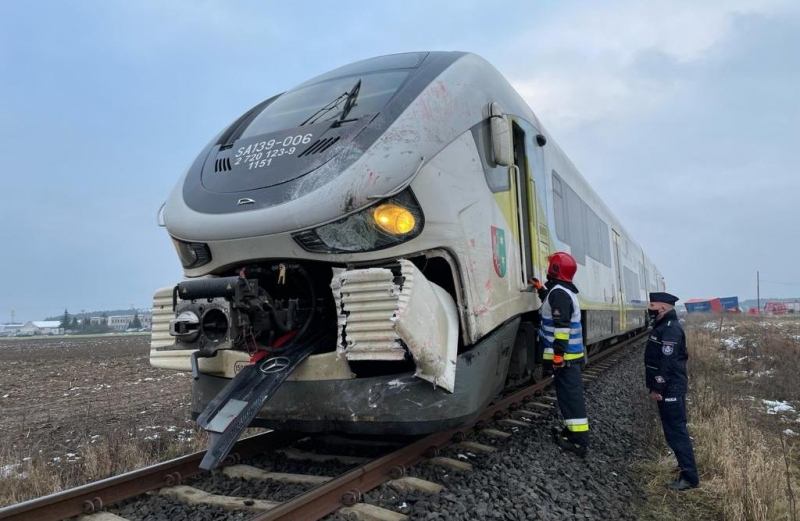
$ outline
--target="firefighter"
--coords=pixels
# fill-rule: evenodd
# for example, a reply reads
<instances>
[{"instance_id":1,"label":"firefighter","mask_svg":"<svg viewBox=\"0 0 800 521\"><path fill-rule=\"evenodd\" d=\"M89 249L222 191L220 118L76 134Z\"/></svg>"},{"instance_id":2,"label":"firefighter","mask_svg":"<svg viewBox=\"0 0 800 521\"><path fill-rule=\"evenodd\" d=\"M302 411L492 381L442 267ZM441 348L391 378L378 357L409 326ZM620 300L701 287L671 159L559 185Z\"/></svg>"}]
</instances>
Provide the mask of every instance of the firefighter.
<instances>
[{"instance_id":1,"label":"firefighter","mask_svg":"<svg viewBox=\"0 0 800 521\"><path fill-rule=\"evenodd\" d=\"M580 309L577 297L578 290L572 281L577 269L577 263L571 255L559 251L550 257L547 275L547 281L543 287L536 278L531 281L533 288L537 290L543 303L540 310L541 318L541 327L540 334L544 349L543 360L552 365L557 399L564 421L564 427L560 430L556 429L553 433L556 443L564 450L572 451L581 456L585 456L588 450L589 440L589 426L585 406L583 385L581 372L585 362Z\"/></svg>"},{"instance_id":2,"label":"firefighter","mask_svg":"<svg viewBox=\"0 0 800 521\"><path fill-rule=\"evenodd\" d=\"M668 293L656 292L650 294L650 302L648 312L653 327L645 351L646 383L651 399L657 403L662 426L666 441L674 453L681 471L678 479L667 484L668 488L679 492L699 486L699 479L691 440L688 433L685 397L687 390L687 375L686 366L688 358L684 333L674 308L678 298Z\"/></svg>"}]
</instances>

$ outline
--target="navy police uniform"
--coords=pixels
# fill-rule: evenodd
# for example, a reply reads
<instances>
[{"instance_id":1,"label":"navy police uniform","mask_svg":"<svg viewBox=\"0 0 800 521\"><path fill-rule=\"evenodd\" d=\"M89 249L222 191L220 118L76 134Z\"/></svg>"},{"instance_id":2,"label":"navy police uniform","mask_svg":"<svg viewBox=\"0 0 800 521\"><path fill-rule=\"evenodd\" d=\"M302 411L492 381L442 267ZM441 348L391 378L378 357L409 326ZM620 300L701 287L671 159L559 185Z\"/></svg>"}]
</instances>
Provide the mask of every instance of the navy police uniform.
<instances>
[{"instance_id":1,"label":"navy police uniform","mask_svg":"<svg viewBox=\"0 0 800 521\"><path fill-rule=\"evenodd\" d=\"M698 486L699 480L691 440L688 433L685 396L687 392L687 365L688 355L684 332L679 322L675 310L671 310L654 323L645 351L646 385L650 391L662 395L662 399L657 403L666 441L674 453L681 471L680 477L693 486ZM673 305L679 299L666 293L651 293L650 298L651 302L662 302Z\"/></svg>"},{"instance_id":2,"label":"navy police uniform","mask_svg":"<svg viewBox=\"0 0 800 521\"><path fill-rule=\"evenodd\" d=\"M564 367L554 371L554 382L558 404L564 420L564 428L558 436L557 440L563 447L582 455L586 453L589 442L589 425L585 405L583 384L581 374L585 361L581 322L581 315L577 296L578 290L572 283L555 279L549 279L540 293L543 303L540 313L542 322L540 334L544 348L543 359L550 363L557 354L564 358Z\"/></svg>"}]
</instances>

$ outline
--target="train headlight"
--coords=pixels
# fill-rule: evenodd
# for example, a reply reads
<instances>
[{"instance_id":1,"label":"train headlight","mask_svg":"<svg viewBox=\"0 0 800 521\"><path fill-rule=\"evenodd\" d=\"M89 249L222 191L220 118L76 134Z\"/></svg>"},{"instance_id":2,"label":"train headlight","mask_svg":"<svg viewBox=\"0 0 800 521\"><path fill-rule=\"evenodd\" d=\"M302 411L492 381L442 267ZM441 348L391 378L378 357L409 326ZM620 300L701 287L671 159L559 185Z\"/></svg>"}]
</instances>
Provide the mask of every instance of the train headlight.
<instances>
[{"instance_id":1,"label":"train headlight","mask_svg":"<svg viewBox=\"0 0 800 521\"><path fill-rule=\"evenodd\" d=\"M318 253L349 253L374 251L390 247L413 239L421 233L424 223L423 214L411 191L407 189L402 192L371 207L334 222L312 229L292 234L295 241L307 251Z\"/></svg>"},{"instance_id":2,"label":"train headlight","mask_svg":"<svg viewBox=\"0 0 800 521\"><path fill-rule=\"evenodd\" d=\"M394 235L402 235L410 232L414 230L416 223L414 216L408 209L393 203L383 203L373 210L373 218L375 223L383 230Z\"/></svg>"},{"instance_id":3,"label":"train headlight","mask_svg":"<svg viewBox=\"0 0 800 521\"><path fill-rule=\"evenodd\" d=\"M207 244L203 243L186 242L175 238L171 238L182 265L186 269L195 268L208 264L211 260L211 254Z\"/></svg>"}]
</instances>

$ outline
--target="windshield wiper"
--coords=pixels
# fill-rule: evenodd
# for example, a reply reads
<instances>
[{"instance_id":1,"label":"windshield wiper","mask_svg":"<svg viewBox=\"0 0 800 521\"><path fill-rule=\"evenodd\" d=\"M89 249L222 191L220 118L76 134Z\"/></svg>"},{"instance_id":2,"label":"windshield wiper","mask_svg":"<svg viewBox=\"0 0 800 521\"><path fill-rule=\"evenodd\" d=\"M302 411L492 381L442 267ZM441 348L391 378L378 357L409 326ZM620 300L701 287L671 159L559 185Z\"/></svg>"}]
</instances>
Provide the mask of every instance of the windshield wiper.
<instances>
[{"instance_id":1,"label":"windshield wiper","mask_svg":"<svg viewBox=\"0 0 800 521\"><path fill-rule=\"evenodd\" d=\"M315 123L321 118L337 107L344 99L345 105L340 115L336 119L333 124L334 128L347 120L344 119L354 106L360 90L361 84L360 78L348 92L343 93L321 108L300 124L299 126L303 126Z\"/></svg>"},{"instance_id":2,"label":"windshield wiper","mask_svg":"<svg viewBox=\"0 0 800 521\"><path fill-rule=\"evenodd\" d=\"M353 121L344 119L356 105L356 101L361 87L362 82L360 78L347 94L344 107L341 114L337 119L332 126L337 127L347 121Z\"/></svg>"},{"instance_id":3,"label":"windshield wiper","mask_svg":"<svg viewBox=\"0 0 800 521\"><path fill-rule=\"evenodd\" d=\"M314 113L308 118L298 126L304 126L308 124L313 124L321 117L338 106L343 99L347 99L349 93L345 92L337 97Z\"/></svg>"}]
</instances>

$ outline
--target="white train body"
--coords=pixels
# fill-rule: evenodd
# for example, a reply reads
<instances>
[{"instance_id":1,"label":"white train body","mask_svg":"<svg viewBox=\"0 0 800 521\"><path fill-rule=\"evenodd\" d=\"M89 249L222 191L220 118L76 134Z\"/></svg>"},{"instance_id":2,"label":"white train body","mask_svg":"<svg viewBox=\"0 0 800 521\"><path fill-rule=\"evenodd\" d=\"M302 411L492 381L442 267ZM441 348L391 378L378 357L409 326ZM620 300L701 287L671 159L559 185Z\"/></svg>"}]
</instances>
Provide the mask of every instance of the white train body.
<instances>
[{"instance_id":1,"label":"white train body","mask_svg":"<svg viewBox=\"0 0 800 521\"><path fill-rule=\"evenodd\" d=\"M569 251L580 263L576 278L589 353L646 327L647 292L665 289L661 274L548 134L525 102L492 66L476 55L460 53L411 53L367 60L327 73L257 107L213 140L174 188L162 213L170 236L183 243L184 260L201 259L184 265L187 280L254 274L267 294L287 294L274 302L291 301L290 281L278 282L286 266L301 266L320 306L311 307L315 328L331 328L331 341L304 360L259 413L256 424L310 430L334 429L359 432L425 432L457 424L472 416L508 384L536 375L541 360L534 332L538 297L525 288L530 277L544 278L548 254ZM203 347L170 334L170 323L177 319L172 287L156 292L151 364L169 369L188 370L190 353L217 341L216 357L199 359L200 377L192 394L196 413L251 359L253 349L265 347L286 329L262 332L256 342L231 334L205 338ZM354 116L333 127L329 118L258 133L259 116L283 96L339 81L348 88L357 81ZM387 201L407 207L414 217L414 230L395 239L371 232L376 208ZM288 105L274 120L308 113ZM193 300L199 330L205 325L197 298ZM303 308L304 286L298 283L298 309ZM324 108L325 99L311 103L307 110ZM243 327L254 332L252 316Z\"/></svg>"}]
</instances>

